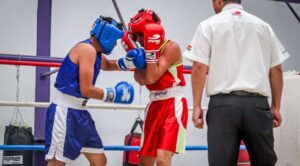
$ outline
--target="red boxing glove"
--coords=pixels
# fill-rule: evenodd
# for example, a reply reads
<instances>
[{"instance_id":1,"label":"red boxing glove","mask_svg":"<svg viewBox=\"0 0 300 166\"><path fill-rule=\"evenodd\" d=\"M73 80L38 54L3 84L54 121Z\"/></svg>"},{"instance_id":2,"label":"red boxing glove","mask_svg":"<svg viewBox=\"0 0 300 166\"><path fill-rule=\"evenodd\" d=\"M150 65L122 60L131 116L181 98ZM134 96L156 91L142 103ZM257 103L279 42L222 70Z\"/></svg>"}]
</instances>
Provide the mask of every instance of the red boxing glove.
<instances>
[{"instance_id":1,"label":"red boxing glove","mask_svg":"<svg viewBox=\"0 0 300 166\"><path fill-rule=\"evenodd\" d=\"M165 33L163 27L159 24L151 23L146 25L145 24L144 37L144 42L145 54L146 62L149 63L157 63L160 55L160 48L164 41L164 39Z\"/></svg>"},{"instance_id":2,"label":"red boxing glove","mask_svg":"<svg viewBox=\"0 0 300 166\"><path fill-rule=\"evenodd\" d=\"M137 47L134 40L133 41L133 36L129 31L125 31L123 36L121 40L121 43L123 47L126 51L127 52L135 48L137 48Z\"/></svg>"}]
</instances>

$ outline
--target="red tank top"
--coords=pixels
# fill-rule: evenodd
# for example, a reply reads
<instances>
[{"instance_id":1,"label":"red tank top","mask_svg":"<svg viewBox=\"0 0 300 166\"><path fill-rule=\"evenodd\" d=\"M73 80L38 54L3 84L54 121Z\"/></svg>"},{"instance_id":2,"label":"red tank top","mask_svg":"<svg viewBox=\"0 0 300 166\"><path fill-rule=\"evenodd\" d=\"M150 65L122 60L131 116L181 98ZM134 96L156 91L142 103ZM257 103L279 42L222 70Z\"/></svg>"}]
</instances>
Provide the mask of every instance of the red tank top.
<instances>
[{"instance_id":1,"label":"red tank top","mask_svg":"<svg viewBox=\"0 0 300 166\"><path fill-rule=\"evenodd\" d=\"M159 91L164 90L171 87L180 86L185 86L186 84L183 73L183 64L181 63L179 64L175 64L171 65L167 71L162 75L156 83L149 85L149 84L145 86L151 91ZM166 40L163 44L160 49L160 53L162 51L167 42L169 42L169 40Z\"/></svg>"}]
</instances>

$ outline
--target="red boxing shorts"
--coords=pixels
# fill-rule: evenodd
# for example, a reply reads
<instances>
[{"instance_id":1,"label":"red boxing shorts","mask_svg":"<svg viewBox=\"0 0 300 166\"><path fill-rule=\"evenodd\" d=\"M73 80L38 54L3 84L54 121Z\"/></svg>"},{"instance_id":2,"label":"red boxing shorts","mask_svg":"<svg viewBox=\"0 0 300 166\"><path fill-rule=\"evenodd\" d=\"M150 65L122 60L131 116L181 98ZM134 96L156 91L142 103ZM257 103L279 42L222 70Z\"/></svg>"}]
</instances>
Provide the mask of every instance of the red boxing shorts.
<instances>
[{"instance_id":1,"label":"red boxing shorts","mask_svg":"<svg viewBox=\"0 0 300 166\"><path fill-rule=\"evenodd\" d=\"M188 108L186 99L183 94L183 88L174 87L163 91L151 91L150 102L147 107L145 113L145 120L141 143L140 156L151 156L156 157L158 149L170 151L174 153L181 153L185 152L186 138L187 121L188 115Z\"/></svg>"}]
</instances>

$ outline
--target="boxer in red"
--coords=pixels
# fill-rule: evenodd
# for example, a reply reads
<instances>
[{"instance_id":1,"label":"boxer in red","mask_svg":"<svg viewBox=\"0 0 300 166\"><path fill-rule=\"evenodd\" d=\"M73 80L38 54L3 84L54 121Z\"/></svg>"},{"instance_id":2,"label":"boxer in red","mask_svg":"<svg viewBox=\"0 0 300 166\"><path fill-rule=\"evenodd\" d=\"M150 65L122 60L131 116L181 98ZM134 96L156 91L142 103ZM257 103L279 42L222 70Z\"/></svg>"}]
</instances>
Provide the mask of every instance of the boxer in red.
<instances>
[{"instance_id":1,"label":"boxer in red","mask_svg":"<svg viewBox=\"0 0 300 166\"><path fill-rule=\"evenodd\" d=\"M150 102L145 111L145 120L143 133L141 142L140 157L140 165L143 166L155 165L155 161L158 166L170 166L173 153L180 153L185 152L186 134L187 124L188 108L183 89L186 83L185 82L183 74L183 68L181 50L177 43L174 42L165 38L165 31L161 24L161 20L155 12L151 10L146 10L142 9L131 19L128 25L129 31L123 36L122 43L127 50L133 49L133 45L132 41L136 41L144 48L146 65L141 62L135 61L137 66L134 75L137 82L142 85L145 85L150 92Z\"/></svg>"}]
</instances>

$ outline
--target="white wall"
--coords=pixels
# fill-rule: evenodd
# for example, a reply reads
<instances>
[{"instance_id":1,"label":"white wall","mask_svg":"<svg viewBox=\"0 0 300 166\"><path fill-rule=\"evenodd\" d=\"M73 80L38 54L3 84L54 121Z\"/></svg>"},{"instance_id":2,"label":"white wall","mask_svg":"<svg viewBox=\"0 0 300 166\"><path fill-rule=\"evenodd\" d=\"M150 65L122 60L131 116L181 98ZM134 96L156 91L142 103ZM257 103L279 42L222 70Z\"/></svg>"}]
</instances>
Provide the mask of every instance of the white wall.
<instances>
[{"instance_id":1,"label":"white wall","mask_svg":"<svg viewBox=\"0 0 300 166\"><path fill-rule=\"evenodd\" d=\"M52 0L51 57L64 57L68 51L75 43L88 37L90 28L94 20L100 15L111 16L117 19L117 15L110 0ZM150 8L155 10L159 15L166 30L166 37L179 43L183 51L189 42L199 22L214 14L212 9L210 0L191 0L187 1L177 0L119 0L118 3L121 11L126 22L141 8ZM29 0L25 1L15 0L0 0L0 53L34 55L36 54L36 28L37 0ZM285 70L289 70L293 69L300 70L299 46L300 32L300 25L295 19L284 3L270 1L268 0L256 0L244 1L244 8L248 11L260 17L271 24L279 38L289 51L292 57L283 64ZM91 113L95 120L99 132L105 145L122 145L124 137L129 131L135 119L138 115L138 111L119 110L115 111L109 110L90 110ZM138 94L134 101L134 104L146 104L148 100L146 88L142 88L141 101L139 99L138 84L135 83L131 72L101 72L96 85L100 87L111 86L122 80L126 80L133 83ZM1 80L0 93L0 100L15 100L15 89L16 83L15 74L16 68L12 66L0 65L0 76ZM34 101L35 83L35 67L21 67L21 101ZM182 155L175 155L174 160L172 165L176 166L193 165L207 165L207 151L192 151ZM188 145L206 145L206 129L200 130L195 129L191 122L191 113L189 114L188 135ZM0 112L0 142L3 142L4 126L8 124L14 108L1 107ZM108 151L106 154L108 158L108 165L111 166L121 165L122 159L122 152ZM22 108L25 120L33 127L34 116L33 108ZM190 107L192 103L190 80L190 76L186 74L187 87L185 91ZM111 56L107 57L113 59L124 56L124 52L119 43ZM68 165L87 165L86 160L81 157L74 162L69 163ZM300 5L293 5L300 15ZM51 85L53 85L55 78L55 74L51 78ZM208 100L203 101L203 106L207 105ZM91 103L99 103L99 101L92 100ZM191 65L186 60L184 65Z\"/></svg>"},{"instance_id":2,"label":"white wall","mask_svg":"<svg viewBox=\"0 0 300 166\"><path fill-rule=\"evenodd\" d=\"M300 93L300 86L299 88L300 80L300 75L295 76L285 76L284 83L282 102L282 109L281 114L283 121L281 127L274 130L275 142L275 149L279 158L277 165L280 166L300 166L300 110L299 112L300 105L299 101Z\"/></svg>"}]
</instances>

